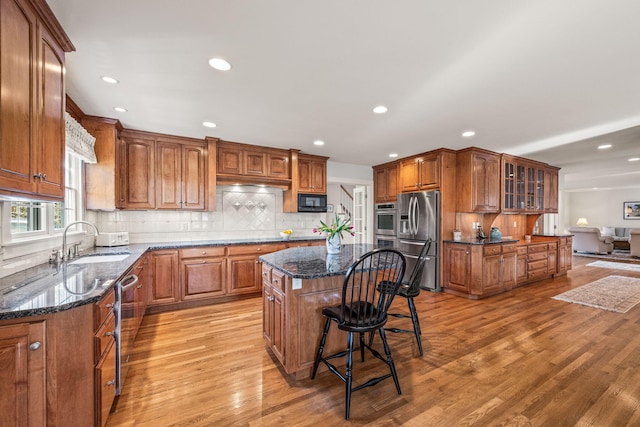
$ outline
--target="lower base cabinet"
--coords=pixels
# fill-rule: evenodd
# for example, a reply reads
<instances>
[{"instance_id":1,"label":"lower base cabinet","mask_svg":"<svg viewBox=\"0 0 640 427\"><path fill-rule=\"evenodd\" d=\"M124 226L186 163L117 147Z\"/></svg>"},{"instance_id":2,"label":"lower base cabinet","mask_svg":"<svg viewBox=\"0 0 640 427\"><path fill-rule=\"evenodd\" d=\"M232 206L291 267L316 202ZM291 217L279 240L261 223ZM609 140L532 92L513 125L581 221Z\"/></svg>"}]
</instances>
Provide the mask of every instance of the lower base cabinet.
<instances>
[{"instance_id":1,"label":"lower base cabinet","mask_svg":"<svg viewBox=\"0 0 640 427\"><path fill-rule=\"evenodd\" d=\"M42 426L46 424L46 400L45 396L46 384L45 370L46 362L45 331L45 321L29 323L22 323L6 326L0 326L0 370L2 377L0 384L0 425L17 426Z\"/></svg>"},{"instance_id":2,"label":"lower base cabinet","mask_svg":"<svg viewBox=\"0 0 640 427\"><path fill-rule=\"evenodd\" d=\"M285 317L286 313L285 300L285 296L283 291L284 281L284 276L278 271L264 265L262 270L263 282L263 334L267 344L271 349L278 360L283 364L285 363Z\"/></svg>"},{"instance_id":3,"label":"lower base cabinet","mask_svg":"<svg viewBox=\"0 0 640 427\"><path fill-rule=\"evenodd\" d=\"M506 291L518 286L552 277L558 274L565 274L571 267L571 237L560 237L520 244L510 243L475 244L460 242L444 242L444 258L443 287L444 291L472 298L479 298Z\"/></svg>"},{"instance_id":4,"label":"lower base cabinet","mask_svg":"<svg viewBox=\"0 0 640 427\"><path fill-rule=\"evenodd\" d=\"M101 427L105 425L115 397L116 379L116 348L115 341L111 340L109 343L104 355L97 364L96 369L96 386L95 395L97 407L96 410L96 425Z\"/></svg>"}]
</instances>

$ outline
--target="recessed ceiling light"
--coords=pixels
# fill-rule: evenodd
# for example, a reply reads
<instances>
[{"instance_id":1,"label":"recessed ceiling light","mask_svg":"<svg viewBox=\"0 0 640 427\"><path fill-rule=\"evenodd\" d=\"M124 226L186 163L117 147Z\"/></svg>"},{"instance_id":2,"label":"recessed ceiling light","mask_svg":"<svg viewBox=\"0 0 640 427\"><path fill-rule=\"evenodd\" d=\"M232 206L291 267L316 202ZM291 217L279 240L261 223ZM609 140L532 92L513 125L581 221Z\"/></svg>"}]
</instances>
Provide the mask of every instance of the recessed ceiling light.
<instances>
[{"instance_id":1,"label":"recessed ceiling light","mask_svg":"<svg viewBox=\"0 0 640 427\"><path fill-rule=\"evenodd\" d=\"M475 135L475 131L471 130L467 130L469 131L464 131L462 134L462 136L466 138L471 137L473 137Z\"/></svg>"},{"instance_id":2,"label":"recessed ceiling light","mask_svg":"<svg viewBox=\"0 0 640 427\"><path fill-rule=\"evenodd\" d=\"M207 121L206 121L201 124L204 126L210 128L215 128L217 125L215 123Z\"/></svg>"},{"instance_id":3,"label":"recessed ceiling light","mask_svg":"<svg viewBox=\"0 0 640 427\"><path fill-rule=\"evenodd\" d=\"M128 111L127 109L120 107L114 107L113 109L118 112L123 112L123 113Z\"/></svg>"},{"instance_id":4,"label":"recessed ceiling light","mask_svg":"<svg viewBox=\"0 0 640 427\"><path fill-rule=\"evenodd\" d=\"M112 84L116 84L120 81L112 77L106 76L102 76L101 78L104 82Z\"/></svg>"},{"instance_id":5,"label":"recessed ceiling light","mask_svg":"<svg viewBox=\"0 0 640 427\"><path fill-rule=\"evenodd\" d=\"M390 153L389 156L391 158L397 158L398 156L398 154L396 153Z\"/></svg>"},{"instance_id":6,"label":"recessed ceiling light","mask_svg":"<svg viewBox=\"0 0 640 427\"><path fill-rule=\"evenodd\" d=\"M313 143L314 145L319 146L323 146L325 144L324 141L320 140L315 140Z\"/></svg>"},{"instance_id":7,"label":"recessed ceiling light","mask_svg":"<svg viewBox=\"0 0 640 427\"><path fill-rule=\"evenodd\" d=\"M639 161L640 159L639 157L635 157L633 158L629 158L628 161L631 162Z\"/></svg>"},{"instance_id":8,"label":"recessed ceiling light","mask_svg":"<svg viewBox=\"0 0 640 427\"><path fill-rule=\"evenodd\" d=\"M209 61L209 65L215 69L222 71L227 71L231 69L231 64L227 61L223 59L219 58L211 58Z\"/></svg>"},{"instance_id":9,"label":"recessed ceiling light","mask_svg":"<svg viewBox=\"0 0 640 427\"><path fill-rule=\"evenodd\" d=\"M377 114L383 114L387 112L388 110L389 109L385 106L383 105L379 105L373 108L373 112Z\"/></svg>"},{"instance_id":10,"label":"recessed ceiling light","mask_svg":"<svg viewBox=\"0 0 640 427\"><path fill-rule=\"evenodd\" d=\"M597 147L599 149L605 149L610 148L613 146L610 144L604 144Z\"/></svg>"}]
</instances>

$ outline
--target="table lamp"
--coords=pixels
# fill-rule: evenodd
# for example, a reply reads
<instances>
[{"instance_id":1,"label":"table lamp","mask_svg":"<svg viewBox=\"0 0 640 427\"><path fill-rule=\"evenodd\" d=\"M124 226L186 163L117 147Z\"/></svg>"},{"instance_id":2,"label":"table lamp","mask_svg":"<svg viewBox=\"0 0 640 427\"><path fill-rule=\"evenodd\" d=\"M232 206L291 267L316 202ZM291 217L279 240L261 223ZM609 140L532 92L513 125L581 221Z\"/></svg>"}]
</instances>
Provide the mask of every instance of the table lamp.
<instances>
[{"instance_id":1,"label":"table lamp","mask_svg":"<svg viewBox=\"0 0 640 427\"><path fill-rule=\"evenodd\" d=\"M588 222L586 218L582 217L580 217L577 222L577 225L580 226L587 226L588 224Z\"/></svg>"}]
</instances>

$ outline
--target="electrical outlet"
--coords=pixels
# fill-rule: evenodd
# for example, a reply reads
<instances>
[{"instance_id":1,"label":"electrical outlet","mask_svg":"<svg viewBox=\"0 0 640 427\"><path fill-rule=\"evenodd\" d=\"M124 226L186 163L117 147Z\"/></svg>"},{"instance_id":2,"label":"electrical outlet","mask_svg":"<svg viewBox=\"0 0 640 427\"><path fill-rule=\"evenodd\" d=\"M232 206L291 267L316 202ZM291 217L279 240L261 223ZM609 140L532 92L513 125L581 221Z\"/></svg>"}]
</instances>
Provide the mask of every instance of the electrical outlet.
<instances>
[{"instance_id":1,"label":"electrical outlet","mask_svg":"<svg viewBox=\"0 0 640 427\"><path fill-rule=\"evenodd\" d=\"M517 223L518 222L514 221L513 226L515 229L517 227Z\"/></svg>"}]
</instances>

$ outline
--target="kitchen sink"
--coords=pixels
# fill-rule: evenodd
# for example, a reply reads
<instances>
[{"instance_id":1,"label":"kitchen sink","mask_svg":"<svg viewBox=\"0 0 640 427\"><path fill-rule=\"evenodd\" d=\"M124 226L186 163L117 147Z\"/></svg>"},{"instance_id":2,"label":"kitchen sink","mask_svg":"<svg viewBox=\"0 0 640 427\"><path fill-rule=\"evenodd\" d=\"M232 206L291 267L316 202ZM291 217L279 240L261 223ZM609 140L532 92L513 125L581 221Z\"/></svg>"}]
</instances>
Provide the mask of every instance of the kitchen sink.
<instances>
[{"instance_id":1,"label":"kitchen sink","mask_svg":"<svg viewBox=\"0 0 640 427\"><path fill-rule=\"evenodd\" d=\"M119 254L97 255L90 255L81 257L69 262L69 264L91 264L96 263L117 262L121 261L127 258L131 253L125 253L123 254Z\"/></svg>"}]
</instances>

